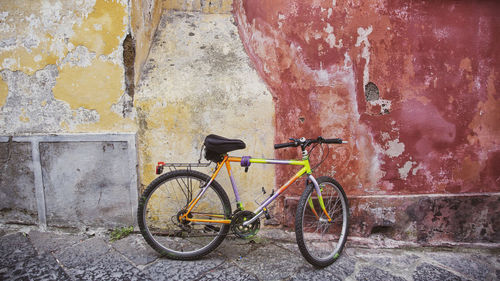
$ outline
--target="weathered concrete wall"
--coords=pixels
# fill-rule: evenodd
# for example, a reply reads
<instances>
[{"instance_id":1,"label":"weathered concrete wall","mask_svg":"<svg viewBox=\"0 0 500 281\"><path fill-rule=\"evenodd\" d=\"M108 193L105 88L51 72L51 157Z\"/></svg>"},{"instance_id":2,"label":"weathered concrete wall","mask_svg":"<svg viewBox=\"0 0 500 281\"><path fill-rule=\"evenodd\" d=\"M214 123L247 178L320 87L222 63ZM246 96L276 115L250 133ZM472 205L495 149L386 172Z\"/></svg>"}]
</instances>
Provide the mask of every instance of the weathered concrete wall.
<instances>
[{"instance_id":1,"label":"weathered concrete wall","mask_svg":"<svg viewBox=\"0 0 500 281\"><path fill-rule=\"evenodd\" d=\"M163 2L160 0L131 0L131 31L133 35L134 42L133 46L134 48L134 55L132 59L133 67L134 85L139 81L142 71L141 71L147 59L153 38L159 22L163 8Z\"/></svg>"},{"instance_id":2,"label":"weathered concrete wall","mask_svg":"<svg viewBox=\"0 0 500 281\"><path fill-rule=\"evenodd\" d=\"M163 0L163 8L169 10L173 10L186 11L208 13L215 14L230 13L232 9L233 0Z\"/></svg>"},{"instance_id":3,"label":"weathered concrete wall","mask_svg":"<svg viewBox=\"0 0 500 281\"><path fill-rule=\"evenodd\" d=\"M125 61L124 50L130 30L130 1L98 0L70 1L0 1L0 142L2 149L13 158L1 166L5 170L0 175L2 222L38 223L42 226L49 225L77 226L86 225L109 227L116 225L130 225L134 223L132 207L137 200L122 190L137 190L137 176L135 164L130 166L131 161L136 161L135 147L124 150L117 149L112 153L103 150L99 143L88 143L89 133L130 132L134 135L137 129L134 119L134 112L125 73L133 67L135 55L132 59L132 67ZM39 146L38 140L49 137L55 133L86 133L73 135L70 143L59 147L44 143ZM104 134L96 141L113 143L114 134ZM15 136L13 145L10 149L6 136ZM27 140L31 147L20 144ZM87 174L85 179L80 178L83 172Z\"/></svg>"},{"instance_id":4,"label":"weathered concrete wall","mask_svg":"<svg viewBox=\"0 0 500 281\"><path fill-rule=\"evenodd\" d=\"M254 65L271 90L275 102L276 118L276 142L281 142L292 136L322 137L341 137L350 141L348 145L332 147L330 157L317 172L337 176L349 195L378 195L441 194L445 203L447 195L487 193L497 202L500 190L500 145L499 74L500 48L495 41L500 35L500 22L496 11L500 9L499 1L461 2L387 1L245 1L234 1L234 13L243 43ZM490 203L483 203L471 209L467 197L458 197L460 209L482 210L490 219L495 212ZM443 231L447 232L462 231L456 224L436 227L431 219L424 223L429 232ZM292 176L292 170L279 166L276 172L278 179ZM297 157L297 151L291 149L277 151L277 157ZM368 214L354 213L370 221L377 214L368 210ZM485 241L480 234L466 241ZM401 206L401 200L390 199L398 210ZM300 195L301 188L295 188L290 195ZM486 230L493 227L492 220L486 220ZM431 216L432 210L425 207L422 211ZM435 205L441 208L452 208L443 203ZM464 229L471 229L475 226L469 223ZM352 234L367 235L358 230ZM457 236L448 239L462 240ZM452 219L449 213L445 219Z\"/></svg>"},{"instance_id":5,"label":"weathered concrete wall","mask_svg":"<svg viewBox=\"0 0 500 281\"><path fill-rule=\"evenodd\" d=\"M252 67L241 43L231 15L225 14L204 14L196 12L182 12L166 11L162 18L143 76L136 93L135 104L138 113L140 156L142 183L147 184L156 176L154 167L157 161L178 162L196 162L205 136L212 133L233 138L240 138L246 142L248 148L235 154L261 157L272 154L273 123L274 113L271 95ZM242 173L239 165L234 167L242 198L249 203L248 208L254 205L253 200L260 191L262 186L266 186L268 191L273 185L273 168L260 166L251 167L248 174ZM231 187L227 181L224 186ZM219 179L224 180L223 174Z\"/></svg>"},{"instance_id":6,"label":"weathered concrete wall","mask_svg":"<svg viewBox=\"0 0 500 281\"><path fill-rule=\"evenodd\" d=\"M42 169L45 197L47 226L83 227L85 226L110 227L135 225L135 208L138 194L131 189L131 184L136 178L130 170L130 160L135 163L135 159L129 159L128 149L132 149L126 141L104 141L100 142L40 142L40 158Z\"/></svg>"},{"instance_id":7,"label":"weathered concrete wall","mask_svg":"<svg viewBox=\"0 0 500 281\"><path fill-rule=\"evenodd\" d=\"M137 158L135 134L71 134L69 135L41 135L17 136L10 138L0 136L0 153L6 157L0 160L1 169L0 180L0 223L38 224L43 228L50 226L83 229L89 226L105 228L135 225L138 193Z\"/></svg>"},{"instance_id":8,"label":"weathered concrete wall","mask_svg":"<svg viewBox=\"0 0 500 281\"><path fill-rule=\"evenodd\" d=\"M128 32L129 18L128 5L126 1L31 1L29 5L22 1L9 1L0 2L0 71L1 75L0 90L0 134L7 134L69 132L130 131L135 129L135 124L130 117L131 110L124 110L130 98L125 92L123 53L122 44Z\"/></svg>"},{"instance_id":9,"label":"weathered concrete wall","mask_svg":"<svg viewBox=\"0 0 500 281\"><path fill-rule=\"evenodd\" d=\"M428 246L452 244L457 242L472 243L498 243L500 239L500 219L497 215L500 211L499 197L488 194L475 194L477 195L419 196L349 196L349 203L351 207L350 228L350 236L389 238L400 241L413 242ZM283 222L284 226L293 227L295 214L299 197L286 197L284 204L285 218ZM387 242L388 247L395 243Z\"/></svg>"}]
</instances>

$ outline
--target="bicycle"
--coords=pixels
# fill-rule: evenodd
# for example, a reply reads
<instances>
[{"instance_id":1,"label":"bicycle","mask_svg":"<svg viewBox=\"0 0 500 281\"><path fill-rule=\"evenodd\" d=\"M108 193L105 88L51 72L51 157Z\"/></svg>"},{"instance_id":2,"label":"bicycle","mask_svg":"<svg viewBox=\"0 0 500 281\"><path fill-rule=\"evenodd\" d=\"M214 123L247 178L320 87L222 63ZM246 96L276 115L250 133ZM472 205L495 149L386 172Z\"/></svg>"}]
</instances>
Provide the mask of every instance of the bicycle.
<instances>
[{"instance_id":1,"label":"bicycle","mask_svg":"<svg viewBox=\"0 0 500 281\"><path fill-rule=\"evenodd\" d=\"M313 177L309 160L309 156L316 146L324 144L337 144L348 143L340 139L326 139L319 137L315 139L291 138L291 142L274 145L275 149L301 146L302 160L281 160L228 156L228 152L246 148L245 142L237 139L229 139L215 135L209 135L204 140L205 158L211 162L201 163L201 151L198 163L170 163L158 162L155 174L162 174L151 182L139 199L138 212L138 223L143 237L153 249L170 259L185 260L198 259L217 248L231 230L234 235L240 238L252 238L260 228L260 216L270 217L266 207L300 177L307 174L306 187L299 200L295 220L296 239L301 253L308 262L317 267L325 267L336 261L346 244L349 215L347 197L341 185L332 177ZM244 210L231 169L231 162L238 162L247 170L251 164L277 164L303 166L298 172L275 192L270 195L254 212ZM215 179L224 165L226 167L236 200L236 210L232 212L229 198L223 188ZM212 161L217 165L212 177L191 169L197 167L208 167ZM164 167L168 167L170 171L162 175ZM180 166L188 169L177 170ZM305 148L314 145L309 151ZM322 163L324 159L315 168Z\"/></svg>"}]
</instances>

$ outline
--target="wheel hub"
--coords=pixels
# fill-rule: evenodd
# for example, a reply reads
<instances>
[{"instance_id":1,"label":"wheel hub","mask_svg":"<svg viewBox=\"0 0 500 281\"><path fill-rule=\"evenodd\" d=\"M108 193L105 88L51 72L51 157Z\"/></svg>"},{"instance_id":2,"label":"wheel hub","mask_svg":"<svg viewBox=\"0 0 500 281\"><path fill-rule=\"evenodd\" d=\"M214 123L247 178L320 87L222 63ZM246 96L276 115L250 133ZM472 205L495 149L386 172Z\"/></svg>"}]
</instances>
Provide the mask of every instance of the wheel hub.
<instances>
[{"instance_id":1,"label":"wheel hub","mask_svg":"<svg viewBox=\"0 0 500 281\"><path fill-rule=\"evenodd\" d=\"M231 226L233 233L237 236L241 238L247 239L252 237L256 235L260 228L260 219L257 219L252 223L245 226L243 224L244 222L249 220L255 216L253 212L244 210L246 211L239 211L234 214L232 219Z\"/></svg>"},{"instance_id":2,"label":"wheel hub","mask_svg":"<svg viewBox=\"0 0 500 281\"><path fill-rule=\"evenodd\" d=\"M191 228L190 221L186 220L184 216L184 215L186 212L186 210L182 210L177 213L175 219L173 216L172 218L172 222L175 224L174 220L178 221L177 222L177 226L184 231L191 231ZM188 214L187 218L192 218L192 214Z\"/></svg>"}]
</instances>

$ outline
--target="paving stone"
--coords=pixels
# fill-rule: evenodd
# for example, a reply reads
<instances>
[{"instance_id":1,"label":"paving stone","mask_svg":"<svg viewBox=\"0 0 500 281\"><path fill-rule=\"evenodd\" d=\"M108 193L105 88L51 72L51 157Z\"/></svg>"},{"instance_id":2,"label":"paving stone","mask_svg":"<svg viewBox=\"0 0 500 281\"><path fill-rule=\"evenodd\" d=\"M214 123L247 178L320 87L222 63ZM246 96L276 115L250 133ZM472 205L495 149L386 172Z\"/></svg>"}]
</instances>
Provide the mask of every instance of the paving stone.
<instances>
[{"instance_id":1,"label":"paving stone","mask_svg":"<svg viewBox=\"0 0 500 281\"><path fill-rule=\"evenodd\" d=\"M49 252L54 252L59 251L76 244L82 241L87 238L85 236L68 234L58 234L51 232L42 232L35 230L30 231L28 236L30 240L35 247L38 253L41 254Z\"/></svg>"},{"instance_id":2,"label":"paving stone","mask_svg":"<svg viewBox=\"0 0 500 281\"><path fill-rule=\"evenodd\" d=\"M356 280L361 281L365 280L374 281L404 281L407 280L403 278L398 276L393 275L387 271L371 266L362 266L358 273L356 275Z\"/></svg>"},{"instance_id":3,"label":"paving stone","mask_svg":"<svg viewBox=\"0 0 500 281\"><path fill-rule=\"evenodd\" d=\"M4 271L0 272L0 280L58 280L70 280L70 278L64 271L57 262L54 257L50 254L44 254L28 257L20 261L10 268Z\"/></svg>"},{"instance_id":4,"label":"paving stone","mask_svg":"<svg viewBox=\"0 0 500 281\"><path fill-rule=\"evenodd\" d=\"M258 277L259 280L281 280L291 276L301 267L305 265L306 261L300 257L285 249L284 249L271 244L264 247L259 248L235 263L240 267L243 268L252 274Z\"/></svg>"},{"instance_id":5,"label":"paving stone","mask_svg":"<svg viewBox=\"0 0 500 281\"><path fill-rule=\"evenodd\" d=\"M181 261L162 258L153 264L146 267L143 272L151 277L150 278L156 281L173 280L196 280L205 273L213 269L222 264L224 260L220 258L208 258L192 261Z\"/></svg>"},{"instance_id":6,"label":"paving stone","mask_svg":"<svg viewBox=\"0 0 500 281\"><path fill-rule=\"evenodd\" d=\"M422 265L418 266L413 274L414 281L454 281L465 280L449 271L446 270L427 263L423 263Z\"/></svg>"},{"instance_id":7,"label":"paving stone","mask_svg":"<svg viewBox=\"0 0 500 281\"><path fill-rule=\"evenodd\" d=\"M247 255L253 251L263 246L263 244L258 243L251 241L246 240L233 237L227 237L222 243L214 252L221 255L226 259L231 261L235 261L239 260ZM212 257L212 254L208 256Z\"/></svg>"},{"instance_id":8,"label":"paving stone","mask_svg":"<svg viewBox=\"0 0 500 281\"><path fill-rule=\"evenodd\" d=\"M160 255L146 243L142 236L138 234L134 235L131 235L117 241L111 243L112 247L126 257L136 265L145 265L150 263L154 261L160 257Z\"/></svg>"},{"instance_id":9,"label":"paving stone","mask_svg":"<svg viewBox=\"0 0 500 281\"><path fill-rule=\"evenodd\" d=\"M36 250L25 235L20 233L12 234L0 237L0 268L15 266L19 262L32 256L36 256Z\"/></svg>"},{"instance_id":10,"label":"paving stone","mask_svg":"<svg viewBox=\"0 0 500 281\"><path fill-rule=\"evenodd\" d=\"M356 262L356 260L345 255L343 255L336 261L331 265L322 269L318 269L311 265L307 265L299 269L299 270L290 280L333 280L331 281L340 280L345 280L349 276L354 273Z\"/></svg>"},{"instance_id":11,"label":"paving stone","mask_svg":"<svg viewBox=\"0 0 500 281\"><path fill-rule=\"evenodd\" d=\"M407 274L411 274L412 268L418 263L421 258L417 255L411 252L407 253L401 250L397 250L389 249L391 250L381 249L359 249L355 252L351 252L353 257L357 259L361 259L377 267L385 269L403 272Z\"/></svg>"},{"instance_id":12,"label":"paving stone","mask_svg":"<svg viewBox=\"0 0 500 281\"><path fill-rule=\"evenodd\" d=\"M447 266L460 273L475 280L481 281L485 280L489 280L492 278L493 274L488 265L480 261L481 257L475 258L478 256L473 254L463 253L451 253L446 252L442 253L430 253L429 256L443 265Z\"/></svg>"},{"instance_id":13,"label":"paving stone","mask_svg":"<svg viewBox=\"0 0 500 281\"><path fill-rule=\"evenodd\" d=\"M88 264L92 263L100 258L104 255L110 250L110 246L100 238L96 237L94 238L88 239L80 243L54 253L56 257L65 267L72 268L82 265Z\"/></svg>"},{"instance_id":14,"label":"paving stone","mask_svg":"<svg viewBox=\"0 0 500 281\"><path fill-rule=\"evenodd\" d=\"M151 280L148 275L142 272L137 268L135 267L117 252L115 251L111 251L100 258L95 260L91 263L85 264L81 264L67 271L77 280L108 280Z\"/></svg>"},{"instance_id":15,"label":"paving stone","mask_svg":"<svg viewBox=\"0 0 500 281\"><path fill-rule=\"evenodd\" d=\"M487 251L475 250L471 253L438 251L434 252L413 250L409 251L399 250L347 248L335 263L323 269L316 269L303 259L295 243L264 239L253 242L228 237L218 249L199 261L176 261L158 257L155 251L148 246L140 235L132 235L115 242L108 242L98 237L82 240L84 237L72 234L63 234L47 233L33 230L27 235L19 233L0 236L0 280L204 280L354 280L415 280L500 280L500 265L498 256ZM359 270L355 271L357 262Z\"/></svg>"},{"instance_id":16,"label":"paving stone","mask_svg":"<svg viewBox=\"0 0 500 281\"><path fill-rule=\"evenodd\" d=\"M301 255L298 245L295 243L277 243L277 245L283 248L285 248L290 251L294 253L297 253L297 255Z\"/></svg>"},{"instance_id":17,"label":"paving stone","mask_svg":"<svg viewBox=\"0 0 500 281\"><path fill-rule=\"evenodd\" d=\"M339 277L324 269L318 269L311 266L306 266L301 268L300 268L298 272L293 275L289 280L292 281L300 281L304 280L313 281L324 281L322 280L341 281L346 279L344 278Z\"/></svg>"},{"instance_id":18,"label":"paving stone","mask_svg":"<svg viewBox=\"0 0 500 281\"><path fill-rule=\"evenodd\" d=\"M265 228L267 229L261 229L258 234L259 237L270 240L278 241L281 243L296 243L296 236L294 231L279 229L269 228Z\"/></svg>"},{"instance_id":19,"label":"paving stone","mask_svg":"<svg viewBox=\"0 0 500 281\"><path fill-rule=\"evenodd\" d=\"M336 261L331 265L324 269L330 272L336 276L341 278L341 280L343 280L354 273L356 263L356 259L353 258L346 255L341 255L337 261Z\"/></svg>"},{"instance_id":20,"label":"paving stone","mask_svg":"<svg viewBox=\"0 0 500 281\"><path fill-rule=\"evenodd\" d=\"M235 281L259 281L256 277L248 273L241 269L237 266L232 263L227 263L223 265L211 270L212 271L207 272L204 276L199 279L200 281L217 280L224 281L228 280Z\"/></svg>"}]
</instances>

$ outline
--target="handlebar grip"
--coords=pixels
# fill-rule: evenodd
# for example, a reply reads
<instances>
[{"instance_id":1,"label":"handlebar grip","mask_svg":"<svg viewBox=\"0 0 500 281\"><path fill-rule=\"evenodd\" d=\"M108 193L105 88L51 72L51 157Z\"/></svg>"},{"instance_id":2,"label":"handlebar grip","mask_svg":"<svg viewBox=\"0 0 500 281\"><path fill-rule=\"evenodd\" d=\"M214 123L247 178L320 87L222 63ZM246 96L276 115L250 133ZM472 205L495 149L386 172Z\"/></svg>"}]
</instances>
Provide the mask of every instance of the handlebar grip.
<instances>
[{"instance_id":1,"label":"handlebar grip","mask_svg":"<svg viewBox=\"0 0 500 281\"><path fill-rule=\"evenodd\" d=\"M290 143L286 143L276 144L275 143L274 148L277 149L288 147L292 147L296 146L296 144L292 142Z\"/></svg>"},{"instance_id":2,"label":"handlebar grip","mask_svg":"<svg viewBox=\"0 0 500 281\"><path fill-rule=\"evenodd\" d=\"M343 143L342 139L338 138L333 138L335 139L325 139L324 138L323 143L328 143L341 144Z\"/></svg>"}]
</instances>

